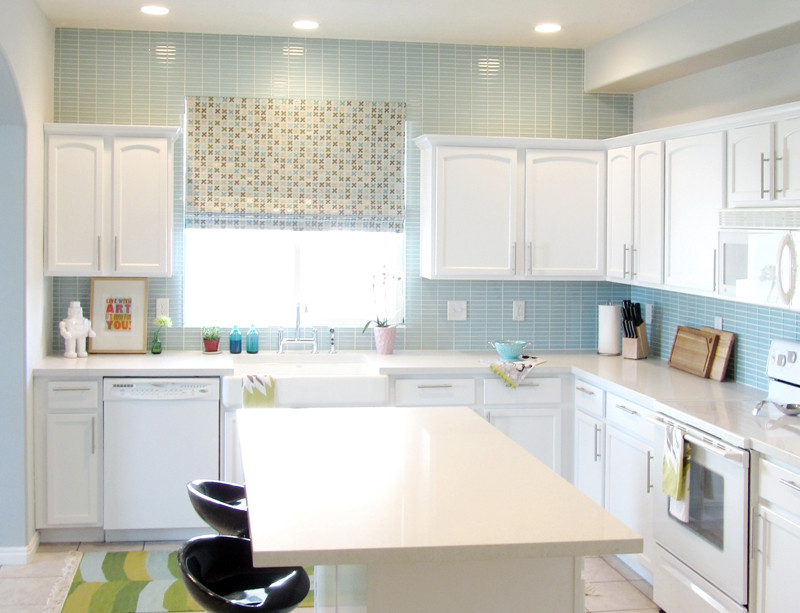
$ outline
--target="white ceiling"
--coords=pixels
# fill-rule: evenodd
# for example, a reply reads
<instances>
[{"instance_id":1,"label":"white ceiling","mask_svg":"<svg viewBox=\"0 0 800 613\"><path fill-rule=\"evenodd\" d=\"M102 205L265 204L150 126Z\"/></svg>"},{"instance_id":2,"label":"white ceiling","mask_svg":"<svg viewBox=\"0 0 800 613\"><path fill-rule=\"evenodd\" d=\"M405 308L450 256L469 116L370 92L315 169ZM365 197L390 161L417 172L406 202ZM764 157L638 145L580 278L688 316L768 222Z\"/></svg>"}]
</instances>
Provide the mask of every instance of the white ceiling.
<instances>
[{"instance_id":1,"label":"white ceiling","mask_svg":"<svg viewBox=\"0 0 800 613\"><path fill-rule=\"evenodd\" d=\"M688 4L692 0L35 0L56 27L168 31L285 36L305 36L318 38L498 45L534 47L585 48ZM290 25L297 18L312 18L320 23L319 29L311 33L299 33ZM534 34L533 27L544 20L562 23L563 31L553 35ZM147 17L139 12L141 4L160 4L170 9L169 15L162 17Z\"/></svg>"}]
</instances>

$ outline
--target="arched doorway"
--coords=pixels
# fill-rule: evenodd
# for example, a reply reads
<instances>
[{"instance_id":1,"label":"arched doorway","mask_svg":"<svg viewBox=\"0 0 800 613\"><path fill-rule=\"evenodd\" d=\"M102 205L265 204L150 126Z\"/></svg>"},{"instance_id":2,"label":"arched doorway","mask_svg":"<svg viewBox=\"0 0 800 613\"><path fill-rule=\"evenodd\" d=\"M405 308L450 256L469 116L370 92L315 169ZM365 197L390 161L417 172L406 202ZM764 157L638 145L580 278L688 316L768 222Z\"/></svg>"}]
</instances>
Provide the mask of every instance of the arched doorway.
<instances>
[{"instance_id":1,"label":"arched doorway","mask_svg":"<svg viewBox=\"0 0 800 613\"><path fill-rule=\"evenodd\" d=\"M20 93L9 62L0 48L0 220L0 285L3 289L3 299L0 303L0 335L5 359L0 360L0 387L3 391L3 402L0 406L0 463L3 467L3 478L0 482L0 549L6 553L5 558L23 556L28 539L26 477L26 413L25 409L26 387L25 246L26 226L25 219L26 125ZM10 563L26 561L13 559Z\"/></svg>"}]
</instances>

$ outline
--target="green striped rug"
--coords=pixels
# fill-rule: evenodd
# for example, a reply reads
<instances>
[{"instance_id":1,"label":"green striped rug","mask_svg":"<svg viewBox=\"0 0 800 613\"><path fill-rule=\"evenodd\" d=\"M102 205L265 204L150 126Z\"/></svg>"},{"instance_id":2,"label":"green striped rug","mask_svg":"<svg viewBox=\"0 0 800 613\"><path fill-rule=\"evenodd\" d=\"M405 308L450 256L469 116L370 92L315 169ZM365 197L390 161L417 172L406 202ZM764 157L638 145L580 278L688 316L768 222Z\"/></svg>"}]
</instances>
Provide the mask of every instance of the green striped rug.
<instances>
[{"instance_id":1,"label":"green striped rug","mask_svg":"<svg viewBox=\"0 0 800 613\"><path fill-rule=\"evenodd\" d=\"M202 610L189 596L182 581L177 561L177 552L157 551L134 551L136 552L84 553L63 606L62 613L134 613L193 612ZM313 608L313 586L312 590L300 606ZM310 576L313 569L308 569Z\"/></svg>"}]
</instances>

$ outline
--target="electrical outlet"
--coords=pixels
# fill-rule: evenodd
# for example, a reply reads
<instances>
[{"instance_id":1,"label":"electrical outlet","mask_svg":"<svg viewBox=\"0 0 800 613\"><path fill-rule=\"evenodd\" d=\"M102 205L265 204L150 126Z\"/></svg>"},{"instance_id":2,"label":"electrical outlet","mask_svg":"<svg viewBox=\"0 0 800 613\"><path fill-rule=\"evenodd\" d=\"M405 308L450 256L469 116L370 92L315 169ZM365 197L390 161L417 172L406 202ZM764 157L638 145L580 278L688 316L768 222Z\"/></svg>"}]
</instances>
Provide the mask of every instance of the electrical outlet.
<instances>
[{"instance_id":1,"label":"electrical outlet","mask_svg":"<svg viewBox=\"0 0 800 613\"><path fill-rule=\"evenodd\" d=\"M452 321L463 321L467 319L467 301L447 301L447 320Z\"/></svg>"},{"instance_id":2,"label":"electrical outlet","mask_svg":"<svg viewBox=\"0 0 800 613\"><path fill-rule=\"evenodd\" d=\"M654 305L652 304L645 304L644 307L645 312L644 315L644 319L646 324L652 324L653 317Z\"/></svg>"},{"instance_id":3,"label":"electrical outlet","mask_svg":"<svg viewBox=\"0 0 800 613\"><path fill-rule=\"evenodd\" d=\"M156 317L160 317L162 316L169 317L169 298L156 298Z\"/></svg>"},{"instance_id":4,"label":"electrical outlet","mask_svg":"<svg viewBox=\"0 0 800 613\"><path fill-rule=\"evenodd\" d=\"M512 307L512 317L513 321L525 321L525 301L521 300L514 300Z\"/></svg>"},{"instance_id":5,"label":"electrical outlet","mask_svg":"<svg viewBox=\"0 0 800 613\"><path fill-rule=\"evenodd\" d=\"M714 327L719 330L723 329L723 318L720 316L715 316L714 319Z\"/></svg>"}]
</instances>

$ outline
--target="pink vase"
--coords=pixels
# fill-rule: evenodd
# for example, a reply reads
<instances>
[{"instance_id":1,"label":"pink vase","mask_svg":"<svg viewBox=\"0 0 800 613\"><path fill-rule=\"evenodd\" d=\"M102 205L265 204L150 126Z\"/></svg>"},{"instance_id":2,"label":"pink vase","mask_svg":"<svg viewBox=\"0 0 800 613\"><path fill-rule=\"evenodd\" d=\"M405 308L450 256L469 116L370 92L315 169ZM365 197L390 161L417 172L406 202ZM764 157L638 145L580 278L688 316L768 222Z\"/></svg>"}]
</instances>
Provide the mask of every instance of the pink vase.
<instances>
[{"instance_id":1,"label":"pink vase","mask_svg":"<svg viewBox=\"0 0 800 613\"><path fill-rule=\"evenodd\" d=\"M393 352L395 338L396 332L396 328L392 327L373 327L377 354L392 354Z\"/></svg>"}]
</instances>

